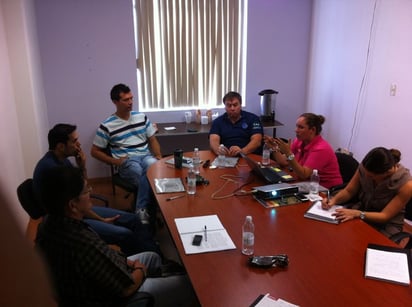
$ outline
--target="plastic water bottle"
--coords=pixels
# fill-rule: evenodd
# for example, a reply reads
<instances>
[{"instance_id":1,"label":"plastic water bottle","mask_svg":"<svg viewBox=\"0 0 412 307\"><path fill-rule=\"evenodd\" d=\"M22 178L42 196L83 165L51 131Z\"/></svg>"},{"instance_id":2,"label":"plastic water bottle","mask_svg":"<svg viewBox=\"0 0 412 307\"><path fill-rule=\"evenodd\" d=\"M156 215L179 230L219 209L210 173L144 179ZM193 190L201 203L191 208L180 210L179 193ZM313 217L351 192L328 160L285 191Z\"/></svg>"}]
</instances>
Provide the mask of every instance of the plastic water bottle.
<instances>
[{"instance_id":1,"label":"plastic water bottle","mask_svg":"<svg viewBox=\"0 0 412 307\"><path fill-rule=\"evenodd\" d=\"M252 216L246 216L245 223L243 224L242 231L242 253L246 255L252 255L254 252L254 225L252 220Z\"/></svg>"},{"instance_id":2,"label":"plastic water bottle","mask_svg":"<svg viewBox=\"0 0 412 307\"><path fill-rule=\"evenodd\" d=\"M187 180L187 193L191 195L195 194L196 192L196 174L194 170L193 166L191 166L188 171Z\"/></svg>"},{"instance_id":3,"label":"plastic water bottle","mask_svg":"<svg viewBox=\"0 0 412 307\"><path fill-rule=\"evenodd\" d=\"M270 163L270 150L269 146L265 143L263 146L262 159L262 165L269 165Z\"/></svg>"},{"instance_id":4,"label":"plastic water bottle","mask_svg":"<svg viewBox=\"0 0 412 307\"><path fill-rule=\"evenodd\" d=\"M225 152L225 146L222 144L220 144L219 147L218 164L219 169L220 168L224 168L226 164L225 161L226 159L225 154L222 153Z\"/></svg>"},{"instance_id":5,"label":"plastic water bottle","mask_svg":"<svg viewBox=\"0 0 412 307\"><path fill-rule=\"evenodd\" d=\"M194 151L192 159L193 167L194 171L196 174L200 174L200 159L199 150L196 146L196 148L194 148Z\"/></svg>"},{"instance_id":6,"label":"plastic water bottle","mask_svg":"<svg viewBox=\"0 0 412 307\"><path fill-rule=\"evenodd\" d=\"M318 195L319 191L319 184L320 178L317 169L314 169L311 176L310 181L310 187L309 194L314 195Z\"/></svg>"}]
</instances>

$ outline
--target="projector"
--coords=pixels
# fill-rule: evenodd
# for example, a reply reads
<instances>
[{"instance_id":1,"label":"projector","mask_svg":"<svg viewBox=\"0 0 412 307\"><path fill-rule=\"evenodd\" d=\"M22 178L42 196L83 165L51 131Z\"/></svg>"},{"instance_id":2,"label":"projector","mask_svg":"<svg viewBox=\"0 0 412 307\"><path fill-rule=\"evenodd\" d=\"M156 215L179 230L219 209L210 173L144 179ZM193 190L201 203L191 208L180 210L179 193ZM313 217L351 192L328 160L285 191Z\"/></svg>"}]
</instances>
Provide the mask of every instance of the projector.
<instances>
[{"instance_id":1,"label":"projector","mask_svg":"<svg viewBox=\"0 0 412 307\"><path fill-rule=\"evenodd\" d=\"M291 185L286 183L277 183L279 184L274 184L262 186L252 188L256 191L255 194L258 198L263 199L273 199L280 198L286 196L290 196L294 195L299 192L299 188L296 186Z\"/></svg>"}]
</instances>

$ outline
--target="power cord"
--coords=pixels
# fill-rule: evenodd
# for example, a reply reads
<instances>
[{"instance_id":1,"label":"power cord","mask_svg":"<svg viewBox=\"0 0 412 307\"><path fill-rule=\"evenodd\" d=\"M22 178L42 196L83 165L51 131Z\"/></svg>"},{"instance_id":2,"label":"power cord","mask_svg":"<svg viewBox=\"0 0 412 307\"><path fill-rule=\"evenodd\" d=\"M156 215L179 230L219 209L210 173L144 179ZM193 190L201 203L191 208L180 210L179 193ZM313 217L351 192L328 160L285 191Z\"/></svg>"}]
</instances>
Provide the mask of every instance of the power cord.
<instances>
[{"instance_id":1,"label":"power cord","mask_svg":"<svg viewBox=\"0 0 412 307\"><path fill-rule=\"evenodd\" d=\"M217 199L223 199L228 198L234 196L244 196L252 194L254 190L248 191L243 190L242 187L252 182L251 180L247 180L244 184L242 181L233 179L234 178L243 178L240 176L228 174L224 174L218 177L226 181L225 182L217 191L215 191L211 196L211 198L216 200ZM234 183L240 185L240 186L235 189L232 193L226 195L220 196L216 196L230 183Z\"/></svg>"}]
</instances>

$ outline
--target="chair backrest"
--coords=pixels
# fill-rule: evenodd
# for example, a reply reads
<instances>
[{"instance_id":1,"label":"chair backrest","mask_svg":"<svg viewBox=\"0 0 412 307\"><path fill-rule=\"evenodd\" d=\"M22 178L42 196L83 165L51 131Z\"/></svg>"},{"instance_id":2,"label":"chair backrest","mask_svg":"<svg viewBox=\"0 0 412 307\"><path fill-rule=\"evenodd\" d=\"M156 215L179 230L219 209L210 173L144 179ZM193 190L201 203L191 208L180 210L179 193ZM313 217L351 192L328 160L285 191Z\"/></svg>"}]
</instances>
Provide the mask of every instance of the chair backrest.
<instances>
[{"instance_id":1,"label":"chair backrest","mask_svg":"<svg viewBox=\"0 0 412 307\"><path fill-rule=\"evenodd\" d=\"M114 196L115 194L115 186L118 186L130 193L133 193L136 198L137 188L139 188L135 186L126 180L120 177L120 176L117 169L114 165L110 164L110 169L112 181L112 191ZM105 150L105 153L110 156L111 156L111 150L109 145Z\"/></svg>"},{"instance_id":2,"label":"chair backrest","mask_svg":"<svg viewBox=\"0 0 412 307\"><path fill-rule=\"evenodd\" d=\"M405 213L404 217L410 221L412 221L412 197L405 206Z\"/></svg>"},{"instance_id":3,"label":"chair backrest","mask_svg":"<svg viewBox=\"0 0 412 307\"><path fill-rule=\"evenodd\" d=\"M45 210L39 205L34 192L33 187L33 178L28 178L18 186L17 190L17 194L19 201L24 209L29 215L33 219L38 219L46 214Z\"/></svg>"},{"instance_id":4,"label":"chair backrest","mask_svg":"<svg viewBox=\"0 0 412 307\"><path fill-rule=\"evenodd\" d=\"M340 172L342 177L343 183L348 183L355 173L358 168L359 164L359 163L352 155L344 153L339 152L335 152L338 161Z\"/></svg>"}]
</instances>

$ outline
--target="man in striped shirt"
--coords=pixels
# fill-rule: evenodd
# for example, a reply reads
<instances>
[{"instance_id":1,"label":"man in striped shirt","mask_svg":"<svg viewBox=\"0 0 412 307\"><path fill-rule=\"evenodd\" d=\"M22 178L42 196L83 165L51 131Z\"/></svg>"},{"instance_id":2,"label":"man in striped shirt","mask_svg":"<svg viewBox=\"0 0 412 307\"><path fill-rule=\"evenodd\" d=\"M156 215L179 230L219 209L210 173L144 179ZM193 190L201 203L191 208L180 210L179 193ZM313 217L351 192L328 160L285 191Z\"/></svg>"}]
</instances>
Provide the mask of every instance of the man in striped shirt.
<instances>
[{"instance_id":1,"label":"man in striped shirt","mask_svg":"<svg viewBox=\"0 0 412 307\"><path fill-rule=\"evenodd\" d=\"M149 183L146 174L148 167L162 157L159 143L155 135L156 130L145 114L132 110L133 104L133 95L129 87L123 84L117 84L111 89L110 97L116 108L116 112L103 121L98 128L92 145L91 154L94 158L106 163L118 166L119 175L133 184L138 187L138 195L136 203L136 212L143 223L149 223L150 215L154 216L154 204L155 200ZM107 146L111 151L111 157L106 154Z\"/></svg>"}]
</instances>

